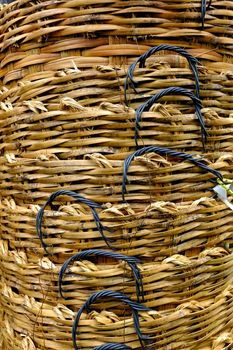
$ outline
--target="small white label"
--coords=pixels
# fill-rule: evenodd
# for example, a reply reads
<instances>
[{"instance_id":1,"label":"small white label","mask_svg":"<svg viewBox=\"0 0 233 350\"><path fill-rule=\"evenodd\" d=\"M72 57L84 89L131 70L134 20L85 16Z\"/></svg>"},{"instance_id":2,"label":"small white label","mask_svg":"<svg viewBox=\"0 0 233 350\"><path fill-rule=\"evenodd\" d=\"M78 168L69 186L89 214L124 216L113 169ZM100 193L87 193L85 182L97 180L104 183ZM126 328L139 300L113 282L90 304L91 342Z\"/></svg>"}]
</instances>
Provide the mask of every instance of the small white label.
<instances>
[{"instance_id":1,"label":"small white label","mask_svg":"<svg viewBox=\"0 0 233 350\"><path fill-rule=\"evenodd\" d=\"M213 188L214 192L218 195L218 198L224 202L232 211L233 209L233 204L229 202L229 201L227 197L227 193L226 188L225 190L222 186L218 185ZM226 185L226 187L232 191L233 191L233 184L230 184Z\"/></svg>"}]
</instances>

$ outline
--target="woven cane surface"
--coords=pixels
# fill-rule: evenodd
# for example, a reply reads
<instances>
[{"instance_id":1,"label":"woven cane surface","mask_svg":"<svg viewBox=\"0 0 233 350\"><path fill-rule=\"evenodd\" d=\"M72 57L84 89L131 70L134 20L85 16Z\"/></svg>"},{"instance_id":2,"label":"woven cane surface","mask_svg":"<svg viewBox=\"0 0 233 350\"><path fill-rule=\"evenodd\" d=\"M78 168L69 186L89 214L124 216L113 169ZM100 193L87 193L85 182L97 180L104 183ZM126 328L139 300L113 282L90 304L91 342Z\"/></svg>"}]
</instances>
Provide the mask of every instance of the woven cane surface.
<instances>
[{"instance_id":1,"label":"woven cane surface","mask_svg":"<svg viewBox=\"0 0 233 350\"><path fill-rule=\"evenodd\" d=\"M37 1L20 0L0 5L0 294L0 348L4 350L45 350L98 349L205 350L232 349L233 273L232 169L233 113L233 1L214 0L205 6L198 0L101 0L43 0ZM227 202L220 199L212 189L218 185L227 195ZM153 54L146 54L151 48L156 48Z\"/></svg>"}]
</instances>

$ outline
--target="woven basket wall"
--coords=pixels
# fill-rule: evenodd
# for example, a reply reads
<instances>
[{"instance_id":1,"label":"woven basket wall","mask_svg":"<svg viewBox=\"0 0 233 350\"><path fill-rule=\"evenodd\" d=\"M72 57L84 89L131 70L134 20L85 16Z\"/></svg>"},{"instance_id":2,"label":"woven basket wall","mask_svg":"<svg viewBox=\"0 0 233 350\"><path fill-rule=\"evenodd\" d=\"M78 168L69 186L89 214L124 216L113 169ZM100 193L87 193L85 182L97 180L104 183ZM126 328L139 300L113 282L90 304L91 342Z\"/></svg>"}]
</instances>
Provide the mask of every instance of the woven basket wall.
<instances>
[{"instance_id":1,"label":"woven basket wall","mask_svg":"<svg viewBox=\"0 0 233 350\"><path fill-rule=\"evenodd\" d=\"M130 165L127 202L123 202L121 193L123 162L127 155L136 150L134 138L135 109L152 95L168 86L183 87L195 91L193 76L185 59L173 52L161 51L148 60L145 68L137 68L135 75L138 85L137 93L129 91L130 106L124 105L124 82L129 64L151 47L165 43L184 48L200 61L200 95L203 105L202 113L208 132L208 140L203 151L200 129L192 102L184 96L166 96L142 116L139 145L155 145L202 156L210 167L221 172L226 178L233 179L233 52L233 2L214 0L206 15L204 29L200 28L200 0L120 0L46 0L37 1L20 0L0 8L0 193L0 294L1 350L72 350L71 329L75 314L92 292L103 289L119 290L136 301L135 285L132 274L125 264L109 259L89 259L77 262L70 267L64 279L65 300L58 294L58 273L65 260L78 251L94 248L108 249L97 229L90 211L87 207L66 197L58 198L55 210L47 208L43 226L51 255L45 253L36 234L36 214L51 193L60 189L72 190L103 205L98 211L103 224L114 230L106 236L114 239L113 246L121 253L140 258L145 294L145 304L155 311L139 313L142 332L152 337L153 342L148 349L218 350L231 349L233 345L233 228L232 211L221 201L213 197L211 175L188 162L154 153L139 157ZM127 308L115 301L107 299L94 307L91 313L82 315L78 340L80 347L87 350L107 342L125 343L135 349L141 348L133 326L133 319Z\"/></svg>"}]
</instances>

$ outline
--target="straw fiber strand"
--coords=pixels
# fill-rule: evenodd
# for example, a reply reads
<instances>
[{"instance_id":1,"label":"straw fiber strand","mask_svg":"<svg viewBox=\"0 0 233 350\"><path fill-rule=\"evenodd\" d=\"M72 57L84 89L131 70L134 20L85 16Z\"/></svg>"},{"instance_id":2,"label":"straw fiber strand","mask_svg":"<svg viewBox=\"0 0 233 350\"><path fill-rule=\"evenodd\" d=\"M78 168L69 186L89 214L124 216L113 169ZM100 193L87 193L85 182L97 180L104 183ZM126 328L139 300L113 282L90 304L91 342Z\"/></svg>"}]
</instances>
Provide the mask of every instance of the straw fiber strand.
<instances>
[{"instance_id":1,"label":"straw fiber strand","mask_svg":"<svg viewBox=\"0 0 233 350\"><path fill-rule=\"evenodd\" d=\"M231 1L213 0L208 8L201 9L201 0L101 0L43 0L39 1L19 0L0 7L0 275L0 348L7 350L72 350L72 328L77 312L92 294L104 290L121 293L135 303L138 297L134 271L125 261L105 256L91 256L70 263L63 278L62 289L65 299L59 294L59 273L64 262L76 254L88 249L103 250L138 260L136 276L142 276L144 305L153 310L138 313L141 334L151 337L144 344L150 350L227 350L233 347L232 329L233 295L232 210L214 194L213 187L217 185L216 170L225 178L233 180L232 164L233 120L233 31L232 27L233 5ZM114 299L106 298L97 302L82 314L77 335L77 347L90 350L108 343L125 344L126 348L138 350L142 348L134 328L134 320L128 307ZM154 153L142 154L133 160L128 170L127 191L124 202L122 196L123 165L126 158L137 149L135 141L136 110L153 96L170 87L189 90L188 95L165 95L141 114L138 147L164 147L176 152L188 153L212 169L212 173L191 163L167 154ZM41 228L48 253L44 251L36 231L36 216L51 195L59 190L75 192L89 203L96 202L94 217L85 202L76 201L68 196L58 196L52 206L46 206ZM134 74L136 91L130 86L124 90L128 67L153 47L162 44L179 46L178 52L163 50L155 53L146 59L145 67L137 65ZM200 110L207 133L203 140L194 103L188 96L198 93L201 101ZM186 58L178 54L183 50L195 61L199 79L199 90ZM95 221L98 215L106 239L111 239L111 250L101 236ZM227 199L232 203L232 190Z\"/></svg>"},{"instance_id":2,"label":"straw fiber strand","mask_svg":"<svg viewBox=\"0 0 233 350\"><path fill-rule=\"evenodd\" d=\"M140 318L141 327L142 331L149 335L153 335L156 345L159 349L163 349L165 344L170 343L175 348L180 348L188 343L194 348L201 344L210 344L210 340L214 341L218 332L225 327L226 322L231 329L232 299L232 295L230 289L225 289L215 297L209 297L204 301L199 301L195 300L184 303L172 312L168 310L160 311L154 311L149 314L145 313ZM42 345L44 341L48 348L56 349L56 344L69 346L65 333L68 332L72 322L73 313L64 306L59 304L55 307L44 302L43 307L32 297L24 299L21 295L14 293L9 286L8 289L4 289L3 305L10 320L17 310L13 325L15 332L24 324L32 332L32 326L27 317L30 313L31 321L37 319L38 324L43 323L43 328L37 326L34 336L34 341ZM117 343L126 341L133 348L138 345L134 340L134 332L131 318L122 318L106 310L99 312L95 311L81 320L80 325L80 333L79 342L80 346L89 348L91 334L93 334L93 345L100 345L101 342L107 342L114 339ZM56 334L56 343L52 337L52 333ZM96 339L95 330L98 331L98 340ZM182 332L182 340L180 339L179 332ZM210 317L214 322L214 324L209 322ZM42 313L38 316L39 308ZM14 301L14 308L11 307ZM8 303L10 298L11 304ZM192 330L190 333L190 326Z\"/></svg>"},{"instance_id":3,"label":"straw fiber strand","mask_svg":"<svg viewBox=\"0 0 233 350\"><path fill-rule=\"evenodd\" d=\"M190 173L194 175L183 177L186 172L182 171L180 176L169 174L166 178L162 167L160 176L161 182L158 186L159 180L158 175L160 169L156 168L154 172L156 180L151 183L139 185L140 177L134 178L134 182L127 186L128 192L126 198L130 204L119 205L107 203L100 212L100 219L104 226L108 227L112 232L105 232L106 237L113 239L112 246L129 255L140 255L160 258L174 253L190 250L195 246L200 249L227 241L231 242L232 218L232 212L225 204L212 198L213 183L205 181L211 176L200 174L200 178L205 179L194 184L193 178L198 179L197 173ZM44 239L46 244L53 247L48 248L49 252L56 255L59 259L59 254L66 253L73 254L80 250L93 248L93 242L96 248L106 249L106 244L101 237L92 216L87 209L79 204L71 203L62 200L56 210L46 210L46 215L41 228L47 235ZM26 248L30 250L38 249L42 254L43 250L35 234L35 215L38 209L34 206L23 207L12 202L4 200L1 206L1 212L2 236L7 239L12 248ZM177 178L183 179L183 184L176 184ZM132 167L130 171L136 171L142 167ZM117 198L121 197L121 188L119 184L119 194ZM186 171L194 168L188 164ZM100 200L101 196L95 196L96 200ZM142 166L143 174L147 169ZM169 186L166 192L166 180ZM151 192L154 186L155 193ZM180 199L184 203L179 203Z\"/></svg>"}]
</instances>

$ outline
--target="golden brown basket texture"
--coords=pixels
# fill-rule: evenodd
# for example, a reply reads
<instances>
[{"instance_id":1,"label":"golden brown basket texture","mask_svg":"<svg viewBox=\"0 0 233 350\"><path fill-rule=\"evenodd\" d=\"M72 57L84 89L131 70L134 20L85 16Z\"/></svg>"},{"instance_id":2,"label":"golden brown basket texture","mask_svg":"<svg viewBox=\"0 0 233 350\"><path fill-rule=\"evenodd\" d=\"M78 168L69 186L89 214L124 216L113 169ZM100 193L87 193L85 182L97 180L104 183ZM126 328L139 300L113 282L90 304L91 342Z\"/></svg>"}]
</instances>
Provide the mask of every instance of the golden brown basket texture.
<instances>
[{"instance_id":1,"label":"golden brown basket texture","mask_svg":"<svg viewBox=\"0 0 233 350\"><path fill-rule=\"evenodd\" d=\"M143 278L146 304L155 311L140 313L140 324L143 333L153 337L148 349L224 350L233 347L232 327L233 295L232 211L221 201L213 197L213 176L189 162L155 153L151 153L135 159L129 169L129 181L126 202L122 201L122 176L124 159L135 150L135 109L152 95L170 86L187 88L194 92L195 87L192 73L185 59L174 52L162 51L149 58L145 68L136 68L137 92L129 90L130 107L124 105L124 82L129 64L151 47L165 43L182 47L199 60L200 97L203 104L202 113L208 133L208 139L203 151L200 129L192 101L182 95L164 97L142 116L139 144L146 146L153 145L204 156L204 162L227 178L232 179L233 103L233 30L232 25L233 5L231 1L213 1L205 17L205 27L201 28L199 0L128 1L106 0L35 1L21 0L0 8L0 132L0 238L0 301L1 349L6 350L72 350L71 329L75 314L92 292L104 289L119 291L136 301L135 283L130 269L122 262L101 258L89 259L77 262L70 266L64 278L63 288L67 299L63 299L58 292L58 273L65 260L78 251L94 248L108 249L97 229L89 208L66 197L57 199L55 211L47 207L42 230L49 235L45 240L51 255L46 255L36 234L35 220L39 207L44 204L50 194L61 189L69 189L101 204L102 208L97 210L104 225L112 229L112 233L106 232L106 236L114 238L113 246L121 253L142 259L139 265ZM89 314L82 314L78 345L85 350L109 342L125 343L135 349L141 348L133 326L133 319L128 309L114 300L106 300L94 306Z\"/></svg>"}]
</instances>

